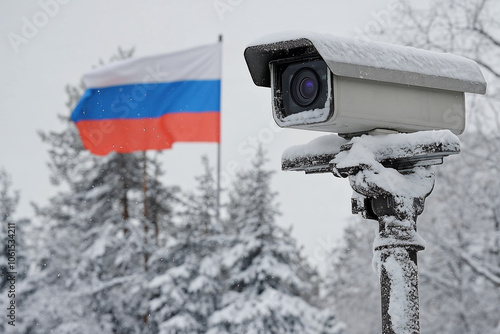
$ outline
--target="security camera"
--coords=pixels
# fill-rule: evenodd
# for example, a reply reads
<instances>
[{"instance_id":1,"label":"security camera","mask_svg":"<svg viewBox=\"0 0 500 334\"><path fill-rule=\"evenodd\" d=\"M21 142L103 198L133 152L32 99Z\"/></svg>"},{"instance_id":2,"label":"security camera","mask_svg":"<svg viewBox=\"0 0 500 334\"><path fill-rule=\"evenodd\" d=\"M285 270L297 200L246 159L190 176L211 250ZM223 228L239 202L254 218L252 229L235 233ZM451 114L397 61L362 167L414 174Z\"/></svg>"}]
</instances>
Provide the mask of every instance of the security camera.
<instances>
[{"instance_id":1,"label":"security camera","mask_svg":"<svg viewBox=\"0 0 500 334\"><path fill-rule=\"evenodd\" d=\"M252 78L256 86L271 87L273 99L273 116L277 124L281 127L333 132L342 135L354 135L377 130L389 130L400 132L446 129L460 135L465 129L465 92L480 94L486 93L486 82L477 64L473 61L459 56L388 44L347 39L325 34L303 33L284 36L272 36L245 49L244 56Z\"/></svg>"}]
</instances>

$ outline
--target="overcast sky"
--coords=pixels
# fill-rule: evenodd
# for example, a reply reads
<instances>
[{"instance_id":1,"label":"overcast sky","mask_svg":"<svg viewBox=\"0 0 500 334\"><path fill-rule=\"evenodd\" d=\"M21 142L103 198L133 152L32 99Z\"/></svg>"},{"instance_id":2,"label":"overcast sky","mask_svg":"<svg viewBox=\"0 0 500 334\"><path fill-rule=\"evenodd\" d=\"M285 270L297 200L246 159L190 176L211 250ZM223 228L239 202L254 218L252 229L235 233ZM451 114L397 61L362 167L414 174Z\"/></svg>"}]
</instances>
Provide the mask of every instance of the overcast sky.
<instances>
[{"instance_id":1,"label":"overcast sky","mask_svg":"<svg viewBox=\"0 0 500 334\"><path fill-rule=\"evenodd\" d=\"M44 204L56 191L49 181L47 146L41 143L36 131L61 130L62 126L57 119L57 114L68 113L64 88L67 83L78 84L82 74L102 59L107 60L120 46L124 48L136 47L136 57L170 52L217 41L218 35L223 33L222 134L222 173L230 176L233 166L245 166L256 143L261 142L268 151L270 160L268 167L276 171L272 187L279 193L280 208L283 214L279 219L281 225L293 226L294 235L305 248L307 256L320 265L325 257L324 247L339 238L350 213L351 190L347 180L336 179L331 175L307 175L295 172L281 172L280 167L281 153L290 146L304 143L323 134L290 129L277 131L271 118L270 90L254 86L247 69L243 56L244 48L253 41L270 33L301 30L333 33L340 36L352 37L390 20L392 0L359 0L343 1L321 0L300 1L296 0L205 0L163 1L114 0L110 1L84 0L7 1L0 1L0 165L12 175L14 188L21 190L22 201L19 210L19 216L33 216L29 202ZM168 183L181 185L185 189L194 188L194 176L201 174L200 157L206 153L215 165L216 144L177 144L163 155Z\"/></svg>"}]
</instances>

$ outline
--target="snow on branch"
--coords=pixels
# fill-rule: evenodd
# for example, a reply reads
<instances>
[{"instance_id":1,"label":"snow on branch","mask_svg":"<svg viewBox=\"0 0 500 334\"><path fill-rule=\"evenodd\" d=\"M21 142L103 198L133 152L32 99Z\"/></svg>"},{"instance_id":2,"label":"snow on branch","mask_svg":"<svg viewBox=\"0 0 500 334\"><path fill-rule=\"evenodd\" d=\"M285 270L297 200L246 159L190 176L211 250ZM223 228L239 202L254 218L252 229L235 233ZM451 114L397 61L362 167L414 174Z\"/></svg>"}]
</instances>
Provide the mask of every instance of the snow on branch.
<instances>
[{"instance_id":1,"label":"snow on branch","mask_svg":"<svg viewBox=\"0 0 500 334\"><path fill-rule=\"evenodd\" d=\"M486 279L495 285L495 286L500 287L500 275L496 275L492 270L474 260L470 255L463 252L462 251L459 255L472 270Z\"/></svg>"},{"instance_id":2,"label":"snow on branch","mask_svg":"<svg viewBox=\"0 0 500 334\"><path fill-rule=\"evenodd\" d=\"M111 280L93 288L89 291L82 291L78 294L81 296L90 295L94 295L99 293L105 290L107 290L115 286L121 285L138 279L142 279L140 275L132 275L130 276L122 277L118 277Z\"/></svg>"}]
</instances>

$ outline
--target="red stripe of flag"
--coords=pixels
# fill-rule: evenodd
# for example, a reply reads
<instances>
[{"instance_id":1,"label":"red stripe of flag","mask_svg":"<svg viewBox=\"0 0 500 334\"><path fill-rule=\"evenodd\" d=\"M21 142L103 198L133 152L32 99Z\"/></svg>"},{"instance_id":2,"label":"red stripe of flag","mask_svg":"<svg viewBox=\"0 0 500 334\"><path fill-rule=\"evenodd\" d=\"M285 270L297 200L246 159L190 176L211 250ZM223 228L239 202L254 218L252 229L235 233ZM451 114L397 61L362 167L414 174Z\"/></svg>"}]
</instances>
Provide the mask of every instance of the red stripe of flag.
<instances>
[{"instance_id":1,"label":"red stripe of flag","mask_svg":"<svg viewBox=\"0 0 500 334\"><path fill-rule=\"evenodd\" d=\"M85 148L97 155L105 155L113 151L120 153L129 153L142 150L146 147L155 150L169 149L175 141L192 142L220 142L220 112L184 113L166 114L157 118L97 120L83 120L76 123Z\"/></svg>"}]
</instances>

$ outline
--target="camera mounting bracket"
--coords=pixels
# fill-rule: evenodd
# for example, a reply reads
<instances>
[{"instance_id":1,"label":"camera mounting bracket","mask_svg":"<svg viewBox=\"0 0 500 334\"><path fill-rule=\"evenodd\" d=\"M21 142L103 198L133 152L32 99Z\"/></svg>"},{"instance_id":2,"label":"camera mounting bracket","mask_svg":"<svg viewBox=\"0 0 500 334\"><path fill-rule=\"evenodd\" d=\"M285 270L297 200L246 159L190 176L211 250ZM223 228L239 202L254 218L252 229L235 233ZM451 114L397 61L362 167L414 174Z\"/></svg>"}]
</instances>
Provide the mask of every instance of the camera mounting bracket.
<instances>
[{"instance_id":1,"label":"camera mounting bracket","mask_svg":"<svg viewBox=\"0 0 500 334\"><path fill-rule=\"evenodd\" d=\"M379 234L374 243L374 252L381 285L382 311L382 325L384 334L400 333L394 329L402 330L401 333L420 333L419 314L417 252L424 249L425 243L417 232L416 225L417 218L423 211L426 197L433 191L435 176L430 166L441 164L446 156L460 153L460 143L457 137L447 130L418 132L410 134L390 134L374 136L368 135L346 139L333 135L320 137L309 144L293 147L284 152L282 159L282 169L318 173L332 172L337 177L349 178L350 184L354 191L352 197L352 212L368 219L379 220ZM403 316L391 314L391 310L405 310Z\"/></svg>"},{"instance_id":2,"label":"camera mounting bracket","mask_svg":"<svg viewBox=\"0 0 500 334\"><path fill-rule=\"evenodd\" d=\"M407 134L400 133L378 134L373 136L365 135L348 139L333 134L320 137L307 144L293 147L285 151L282 157L282 171L303 171L307 174L320 173L332 173L338 177L345 177L353 172L345 168L337 168L335 159L339 153L349 151L355 143L361 141L372 142L371 146L376 160L385 167L395 169L403 173L416 167L423 167L442 164L444 157L460 153L459 139L446 129L439 131L425 131ZM381 139L386 137L386 141L376 140L375 144L371 139Z\"/></svg>"}]
</instances>

